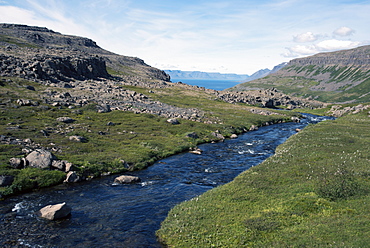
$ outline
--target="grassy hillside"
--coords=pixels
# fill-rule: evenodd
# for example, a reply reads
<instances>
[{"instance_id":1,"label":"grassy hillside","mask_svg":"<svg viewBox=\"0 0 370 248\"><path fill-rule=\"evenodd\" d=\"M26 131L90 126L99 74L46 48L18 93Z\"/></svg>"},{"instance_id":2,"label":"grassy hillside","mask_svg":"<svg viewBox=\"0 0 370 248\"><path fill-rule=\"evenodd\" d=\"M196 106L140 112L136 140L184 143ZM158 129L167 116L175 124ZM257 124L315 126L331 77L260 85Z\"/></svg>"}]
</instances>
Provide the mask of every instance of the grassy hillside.
<instances>
[{"instance_id":1,"label":"grassy hillside","mask_svg":"<svg viewBox=\"0 0 370 248\"><path fill-rule=\"evenodd\" d=\"M151 114L137 114L125 111L114 111L106 113L98 113L93 103L82 107L76 106L72 107L54 106L41 100L43 95L56 90L63 92L68 89L46 86L30 81L14 78L0 78L0 134L19 139L31 139L34 143L50 150L59 158L73 163L77 172L81 175L88 178L99 176L105 173L116 173L144 168L157 160L179 152L186 151L200 143L218 140L212 133L216 131L227 137L234 133L240 133L248 129L253 125L261 125L267 122L276 122L289 120L293 114L264 116L250 113L248 106L231 104L215 100L213 96L204 92L188 90L174 86L167 88L150 90L133 86L121 85L124 89L145 93L154 100L184 108L197 108L203 110L208 123L179 119L180 124L174 125L168 123L166 118ZM0 195L5 195L20 192L34 188L48 186L62 182L65 177L65 173L47 170L42 172L38 169L30 168L22 170L9 168L9 159L13 157L25 157L20 145L0 143L0 175L11 175L16 176L14 183L7 187L0 187ZM21 98L39 103L34 106L20 106L16 101ZM65 116L72 118L77 121L68 124L59 122L55 119ZM68 138L73 135L85 137L85 142L76 142ZM186 135L193 132L197 133L198 138L190 138ZM34 87L35 90L30 90L26 87Z\"/></svg>"},{"instance_id":2,"label":"grassy hillside","mask_svg":"<svg viewBox=\"0 0 370 248\"><path fill-rule=\"evenodd\" d=\"M236 91L255 89L264 89L274 87L287 94L292 94L296 96L307 97L321 101L328 102L366 102L370 101L370 63L369 59L370 53L370 46L364 46L358 48L328 53L322 53L308 57L296 59L292 60L282 69L263 78L237 85L229 89Z\"/></svg>"},{"instance_id":3,"label":"grassy hillside","mask_svg":"<svg viewBox=\"0 0 370 248\"><path fill-rule=\"evenodd\" d=\"M198 197L178 205L171 210L157 234L162 241L170 247L368 247L370 240L370 203L369 188L370 184L369 169L370 140L369 115L367 111L359 114L346 116L333 121L328 121L309 126L278 147L276 154L259 165L244 172L232 182L209 191Z\"/></svg>"}]
</instances>

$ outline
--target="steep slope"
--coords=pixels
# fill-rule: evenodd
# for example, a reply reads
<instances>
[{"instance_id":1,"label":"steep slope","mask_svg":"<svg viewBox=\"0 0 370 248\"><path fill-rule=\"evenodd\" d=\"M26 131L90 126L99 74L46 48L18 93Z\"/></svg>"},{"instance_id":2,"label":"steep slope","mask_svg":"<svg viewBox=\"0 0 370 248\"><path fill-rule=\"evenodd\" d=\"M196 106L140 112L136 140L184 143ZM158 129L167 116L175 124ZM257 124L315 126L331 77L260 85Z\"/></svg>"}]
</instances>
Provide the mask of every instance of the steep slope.
<instances>
[{"instance_id":1,"label":"steep slope","mask_svg":"<svg viewBox=\"0 0 370 248\"><path fill-rule=\"evenodd\" d=\"M294 94L301 96L314 98L321 101L332 102L365 102L370 101L370 46L364 46L353 49L327 53L321 53L313 56L291 60L285 67L278 71L263 78L235 86L229 90L237 91L261 88L259 89L275 87L287 94Z\"/></svg>"},{"instance_id":2,"label":"steep slope","mask_svg":"<svg viewBox=\"0 0 370 248\"><path fill-rule=\"evenodd\" d=\"M54 70L54 76L50 79L64 80L73 78L78 79L102 77L104 78L108 77L108 73L115 75L119 75L125 79L138 77L137 76L151 80L156 80L169 81L169 76L161 70L152 67L144 63L144 61L138 58L118 55L100 48L95 42L87 38L60 34L46 28L14 24L0 24L0 55L3 56L2 60L8 60L9 62L3 62L1 71L3 75L13 75L25 77L35 77L34 73L28 73L12 67L6 69L5 64L12 64L16 60L19 67L30 67L29 69L37 74L37 69ZM50 60L54 61L56 65L51 65ZM79 74L80 78L70 73ZM37 62L32 65L29 61ZM105 63L107 67L107 71L105 69ZM43 74L53 74L48 72ZM45 79L41 74L41 79Z\"/></svg>"}]
</instances>

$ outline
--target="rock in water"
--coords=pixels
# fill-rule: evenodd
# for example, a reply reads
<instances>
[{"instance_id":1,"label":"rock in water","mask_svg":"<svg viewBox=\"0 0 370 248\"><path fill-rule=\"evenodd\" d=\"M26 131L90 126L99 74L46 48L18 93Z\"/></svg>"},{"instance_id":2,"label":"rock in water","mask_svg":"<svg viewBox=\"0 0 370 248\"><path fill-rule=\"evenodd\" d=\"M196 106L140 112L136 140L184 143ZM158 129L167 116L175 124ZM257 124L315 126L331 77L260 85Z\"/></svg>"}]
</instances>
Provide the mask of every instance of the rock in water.
<instances>
[{"instance_id":1,"label":"rock in water","mask_svg":"<svg viewBox=\"0 0 370 248\"><path fill-rule=\"evenodd\" d=\"M127 184L139 182L141 181L139 177L123 175L121 176L120 176L116 178L115 177L114 183L123 184Z\"/></svg>"},{"instance_id":2,"label":"rock in water","mask_svg":"<svg viewBox=\"0 0 370 248\"><path fill-rule=\"evenodd\" d=\"M63 203L62 203L54 205L50 205L46 206L38 211L38 212L40 215L40 217L45 218L49 220L54 220L63 218L68 217L71 213L71 207L69 207L65 202Z\"/></svg>"}]
</instances>

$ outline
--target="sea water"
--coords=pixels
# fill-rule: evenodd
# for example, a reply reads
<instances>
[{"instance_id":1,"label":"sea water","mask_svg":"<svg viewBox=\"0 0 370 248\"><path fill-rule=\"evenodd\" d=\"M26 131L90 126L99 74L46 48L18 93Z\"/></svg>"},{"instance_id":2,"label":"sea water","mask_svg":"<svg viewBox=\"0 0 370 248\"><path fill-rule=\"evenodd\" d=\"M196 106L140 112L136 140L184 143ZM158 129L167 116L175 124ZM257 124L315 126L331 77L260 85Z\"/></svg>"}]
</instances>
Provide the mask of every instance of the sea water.
<instances>
[{"instance_id":1,"label":"sea water","mask_svg":"<svg viewBox=\"0 0 370 248\"><path fill-rule=\"evenodd\" d=\"M177 79L171 79L172 82L181 82L186 84L191 85L202 87L204 87L208 89L220 90L224 90L228 88L232 87L243 82L238 81L222 80L211 80L191 79L179 79L175 78Z\"/></svg>"}]
</instances>

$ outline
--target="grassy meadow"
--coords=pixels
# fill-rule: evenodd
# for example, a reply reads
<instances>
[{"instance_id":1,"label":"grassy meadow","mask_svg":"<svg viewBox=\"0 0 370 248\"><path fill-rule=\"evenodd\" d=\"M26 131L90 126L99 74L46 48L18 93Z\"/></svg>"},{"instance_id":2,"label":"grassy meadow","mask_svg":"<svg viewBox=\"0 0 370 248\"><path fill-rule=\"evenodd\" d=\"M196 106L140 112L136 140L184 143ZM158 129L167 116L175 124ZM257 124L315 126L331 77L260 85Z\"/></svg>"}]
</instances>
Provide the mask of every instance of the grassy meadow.
<instances>
[{"instance_id":1,"label":"grassy meadow","mask_svg":"<svg viewBox=\"0 0 370 248\"><path fill-rule=\"evenodd\" d=\"M248 111L248 106L230 104L214 100L215 98L203 92L195 92L176 87L155 90L155 93L148 93L149 89L123 85L122 87L149 95L152 99L180 107L193 108L198 108L204 111L205 116L210 120L209 124L180 119L180 125L173 125L167 122L167 118L149 114L136 114L132 112L114 111L107 113L97 113L96 107L92 104L81 107L69 108L59 106L55 107L40 101L40 95L51 90L67 91L67 89L52 87L47 87L33 82L11 78L4 78L0 83L0 135L22 139L30 139L43 147L53 150L53 154L59 159L67 160L75 165L75 170L82 176L86 178L97 177L107 173L120 173L130 170L142 169L162 158L181 152L186 151L201 143L210 142L217 139L211 134L217 130L227 138L233 133L237 134L249 129L253 125L261 125L266 122L272 122L289 121L293 113L266 116L253 114ZM10 168L9 159L13 157L25 157L20 145L0 144L0 175L15 175L15 180L11 186L0 187L0 195L4 196L40 187L45 187L61 183L65 178L65 172L29 168L21 170ZM39 106L19 106L15 101L20 98L32 100L38 102ZM55 118L66 116L77 120L69 124L58 122ZM85 138L86 142L76 142L68 139L73 135L78 135ZM193 132L197 134L199 138L190 138L186 135ZM33 86L35 91L26 89L26 86ZM107 125L110 121L113 125Z\"/></svg>"},{"instance_id":2,"label":"grassy meadow","mask_svg":"<svg viewBox=\"0 0 370 248\"><path fill-rule=\"evenodd\" d=\"M370 242L370 125L370 119L368 111L353 115L348 115L332 121L325 121L315 125L310 125L290 138L277 148L276 154L260 164L242 173L231 182L178 205L173 208L157 233L160 240L169 247L327 247L368 247Z\"/></svg>"}]
</instances>

